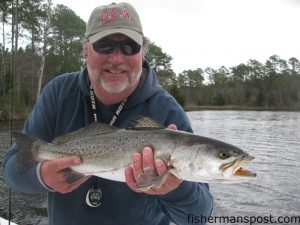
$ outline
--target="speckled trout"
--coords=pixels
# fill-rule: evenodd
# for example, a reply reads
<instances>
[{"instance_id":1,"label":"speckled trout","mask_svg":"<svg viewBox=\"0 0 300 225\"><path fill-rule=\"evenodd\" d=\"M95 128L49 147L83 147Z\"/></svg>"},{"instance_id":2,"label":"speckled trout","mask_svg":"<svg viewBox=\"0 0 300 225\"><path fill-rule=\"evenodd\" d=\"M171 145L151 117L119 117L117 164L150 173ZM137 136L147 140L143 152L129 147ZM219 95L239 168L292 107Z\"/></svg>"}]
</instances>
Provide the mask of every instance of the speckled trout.
<instances>
[{"instance_id":1,"label":"speckled trout","mask_svg":"<svg viewBox=\"0 0 300 225\"><path fill-rule=\"evenodd\" d=\"M168 169L165 174L158 177L154 171L146 170L141 175L137 186L142 189L154 186L160 186L167 173L171 173L183 180L202 182L217 182L238 181L257 176L256 174L241 167L255 158L241 149L232 145L213 139L186 132L166 128L154 121L148 118L140 118L132 128L124 129L119 128L100 123L94 123L78 130L57 138L50 143L31 137L21 133L14 133L16 140L17 147L19 151L17 156L20 173L24 173L35 165L36 161L50 160L66 156L76 155L82 157L82 164L71 167L66 174L66 178L70 183L75 180L86 175L93 175L112 180L125 182L124 168L132 164L132 157L133 153L142 151L144 147L149 146L154 149L154 158L160 158L168 165Z\"/></svg>"}]
</instances>

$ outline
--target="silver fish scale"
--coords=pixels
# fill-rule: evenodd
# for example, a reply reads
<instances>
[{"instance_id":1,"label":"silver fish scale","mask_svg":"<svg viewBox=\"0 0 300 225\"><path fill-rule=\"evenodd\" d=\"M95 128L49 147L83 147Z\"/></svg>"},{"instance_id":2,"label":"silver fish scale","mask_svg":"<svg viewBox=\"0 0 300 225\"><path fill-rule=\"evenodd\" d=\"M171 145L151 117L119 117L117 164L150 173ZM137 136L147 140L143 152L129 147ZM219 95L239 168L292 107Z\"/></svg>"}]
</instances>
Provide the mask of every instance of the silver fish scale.
<instances>
[{"instance_id":1,"label":"silver fish scale","mask_svg":"<svg viewBox=\"0 0 300 225\"><path fill-rule=\"evenodd\" d=\"M123 130L116 130L118 131L107 134L103 134L97 135L95 134L82 136L78 139L69 141L61 144L52 144L45 146L41 146L41 151L49 151L60 157L66 155L77 155L81 156L83 163L92 164L103 169L103 171L118 169L131 164L132 162L132 156L134 152L141 152L145 146L152 146L155 151L155 157L162 158L165 162L169 159L171 154L175 147L175 139L169 135L166 135L166 130L161 130L164 132L156 131L145 131Z\"/></svg>"},{"instance_id":2,"label":"silver fish scale","mask_svg":"<svg viewBox=\"0 0 300 225\"><path fill-rule=\"evenodd\" d=\"M28 155L32 155L36 160L42 161L70 155L79 155L82 159L82 163L70 168L73 170L80 173L88 175L94 175L105 178L120 181L125 181L123 168L131 164L133 153L142 151L145 146L153 147L155 158L160 158L167 163L171 159L172 163L181 179L190 181L205 182L231 180L241 180L256 176L256 174L238 167L245 165L254 158L250 156L242 150L229 144L213 139L185 132L159 128L154 122L152 127L144 127L144 123L137 124L134 128L126 130L108 126L107 124L95 123L78 130L57 138L51 143L45 143L43 141L17 134L17 145L20 149L18 160L24 170L30 167L34 159L29 158ZM30 150L32 154L27 154ZM31 149L27 148L32 145Z\"/></svg>"},{"instance_id":3,"label":"silver fish scale","mask_svg":"<svg viewBox=\"0 0 300 225\"><path fill-rule=\"evenodd\" d=\"M94 123L78 130L57 138L51 144L22 134L15 134L18 148L19 148L18 159L22 172L32 167L35 160L41 161L48 160L65 156L76 155L82 157L82 163L78 165L71 167L72 170L87 175L94 175L105 178L120 181L125 181L123 168L131 164L133 153L142 151L144 147L149 146L153 148L155 158L159 158L163 160L167 163L171 159L176 171L181 178L185 180L201 182L232 180L241 180L256 176L256 174L238 167L245 165L254 158L242 150L232 145L213 139L181 131L176 131L160 127L156 122L147 121L151 119L143 118L137 123L135 127L131 129L122 129L99 123Z\"/></svg>"}]
</instances>

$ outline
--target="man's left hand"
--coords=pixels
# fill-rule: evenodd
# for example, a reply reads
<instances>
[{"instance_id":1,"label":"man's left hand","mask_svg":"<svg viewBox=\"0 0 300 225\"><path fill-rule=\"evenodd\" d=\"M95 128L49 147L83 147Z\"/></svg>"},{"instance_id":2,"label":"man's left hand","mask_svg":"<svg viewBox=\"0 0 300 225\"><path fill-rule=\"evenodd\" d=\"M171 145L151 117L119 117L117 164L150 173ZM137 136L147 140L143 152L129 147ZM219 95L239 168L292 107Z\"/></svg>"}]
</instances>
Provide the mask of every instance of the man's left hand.
<instances>
[{"instance_id":1,"label":"man's left hand","mask_svg":"<svg viewBox=\"0 0 300 225\"><path fill-rule=\"evenodd\" d=\"M164 161L160 159L154 159L153 149L149 147L145 147L142 153L134 153L133 158L133 163L132 167L127 167L125 170L125 176L127 185L135 192L143 192L152 195L162 195L166 194L175 189L179 186L182 181L169 172L163 184L159 188L153 187L146 191L139 190L136 186L138 178L144 171L145 168L149 169L153 169L157 174L159 176L166 172L168 168ZM172 124L167 128L176 130L177 129L176 125Z\"/></svg>"}]
</instances>

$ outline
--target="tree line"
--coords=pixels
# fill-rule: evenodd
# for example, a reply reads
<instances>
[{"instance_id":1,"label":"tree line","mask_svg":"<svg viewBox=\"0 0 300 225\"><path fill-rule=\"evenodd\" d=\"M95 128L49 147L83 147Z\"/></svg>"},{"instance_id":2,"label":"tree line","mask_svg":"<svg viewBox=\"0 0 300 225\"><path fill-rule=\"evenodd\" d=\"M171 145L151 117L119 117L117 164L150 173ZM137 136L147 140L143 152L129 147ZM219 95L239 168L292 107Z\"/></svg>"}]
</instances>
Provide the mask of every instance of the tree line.
<instances>
[{"instance_id":1,"label":"tree line","mask_svg":"<svg viewBox=\"0 0 300 225\"><path fill-rule=\"evenodd\" d=\"M51 0L0 0L1 39L0 46L0 120L7 119L9 108L13 105L15 114L24 117L31 109L45 84L57 75L82 69L85 65L85 57L82 53L82 41L85 31L85 22L71 9L63 5L54 5ZM186 69L177 75L172 69L172 57L166 53L155 43L151 43L145 57L156 70L161 85L165 88L183 105L192 105L221 106L228 105L291 108L300 108L300 61L292 56L287 62L276 55L271 56L264 64L254 59L229 68L223 67L217 69L211 68Z\"/></svg>"},{"instance_id":2,"label":"tree line","mask_svg":"<svg viewBox=\"0 0 300 225\"><path fill-rule=\"evenodd\" d=\"M179 88L183 94L183 98L188 104L205 105L213 105L222 106L227 105L251 107L258 107L284 109L300 109L300 61L293 56L287 61L275 55L269 57L264 64L256 60L248 60L248 62L227 68L223 66L218 69L209 68L183 71L177 78L175 88ZM204 85L204 78L207 78L207 83Z\"/></svg>"},{"instance_id":3,"label":"tree line","mask_svg":"<svg viewBox=\"0 0 300 225\"><path fill-rule=\"evenodd\" d=\"M246 108L251 109L255 108L272 109L281 109L300 110L300 63L298 59L294 57L289 58L288 61L282 59L277 55L270 56L264 64L255 59L251 59L246 62L227 68L224 65L217 69L208 67L204 69L201 68L185 70L178 74L175 74L171 67L172 57L163 52L161 48L152 43L146 56L152 66L156 68L160 84L165 88L176 98L179 103L187 108L200 108L215 106L231 106L234 108Z\"/></svg>"}]
</instances>

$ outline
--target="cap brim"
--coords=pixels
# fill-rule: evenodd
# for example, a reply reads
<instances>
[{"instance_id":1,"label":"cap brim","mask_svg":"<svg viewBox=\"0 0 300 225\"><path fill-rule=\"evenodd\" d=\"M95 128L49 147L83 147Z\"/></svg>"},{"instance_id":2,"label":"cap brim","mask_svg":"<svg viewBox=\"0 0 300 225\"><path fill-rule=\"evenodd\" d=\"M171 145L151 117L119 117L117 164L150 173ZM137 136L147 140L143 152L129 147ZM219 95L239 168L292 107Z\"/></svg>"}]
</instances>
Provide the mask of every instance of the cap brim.
<instances>
[{"instance_id":1,"label":"cap brim","mask_svg":"<svg viewBox=\"0 0 300 225\"><path fill-rule=\"evenodd\" d=\"M123 34L127 36L136 42L140 45L142 46L143 44L143 35L140 33L136 31L130 29L118 28L116 29L111 29L99 32L92 35L88 37L89 41L93 43L105 37L110 35L119 33Z\"/></svg>"}]
</instances>

